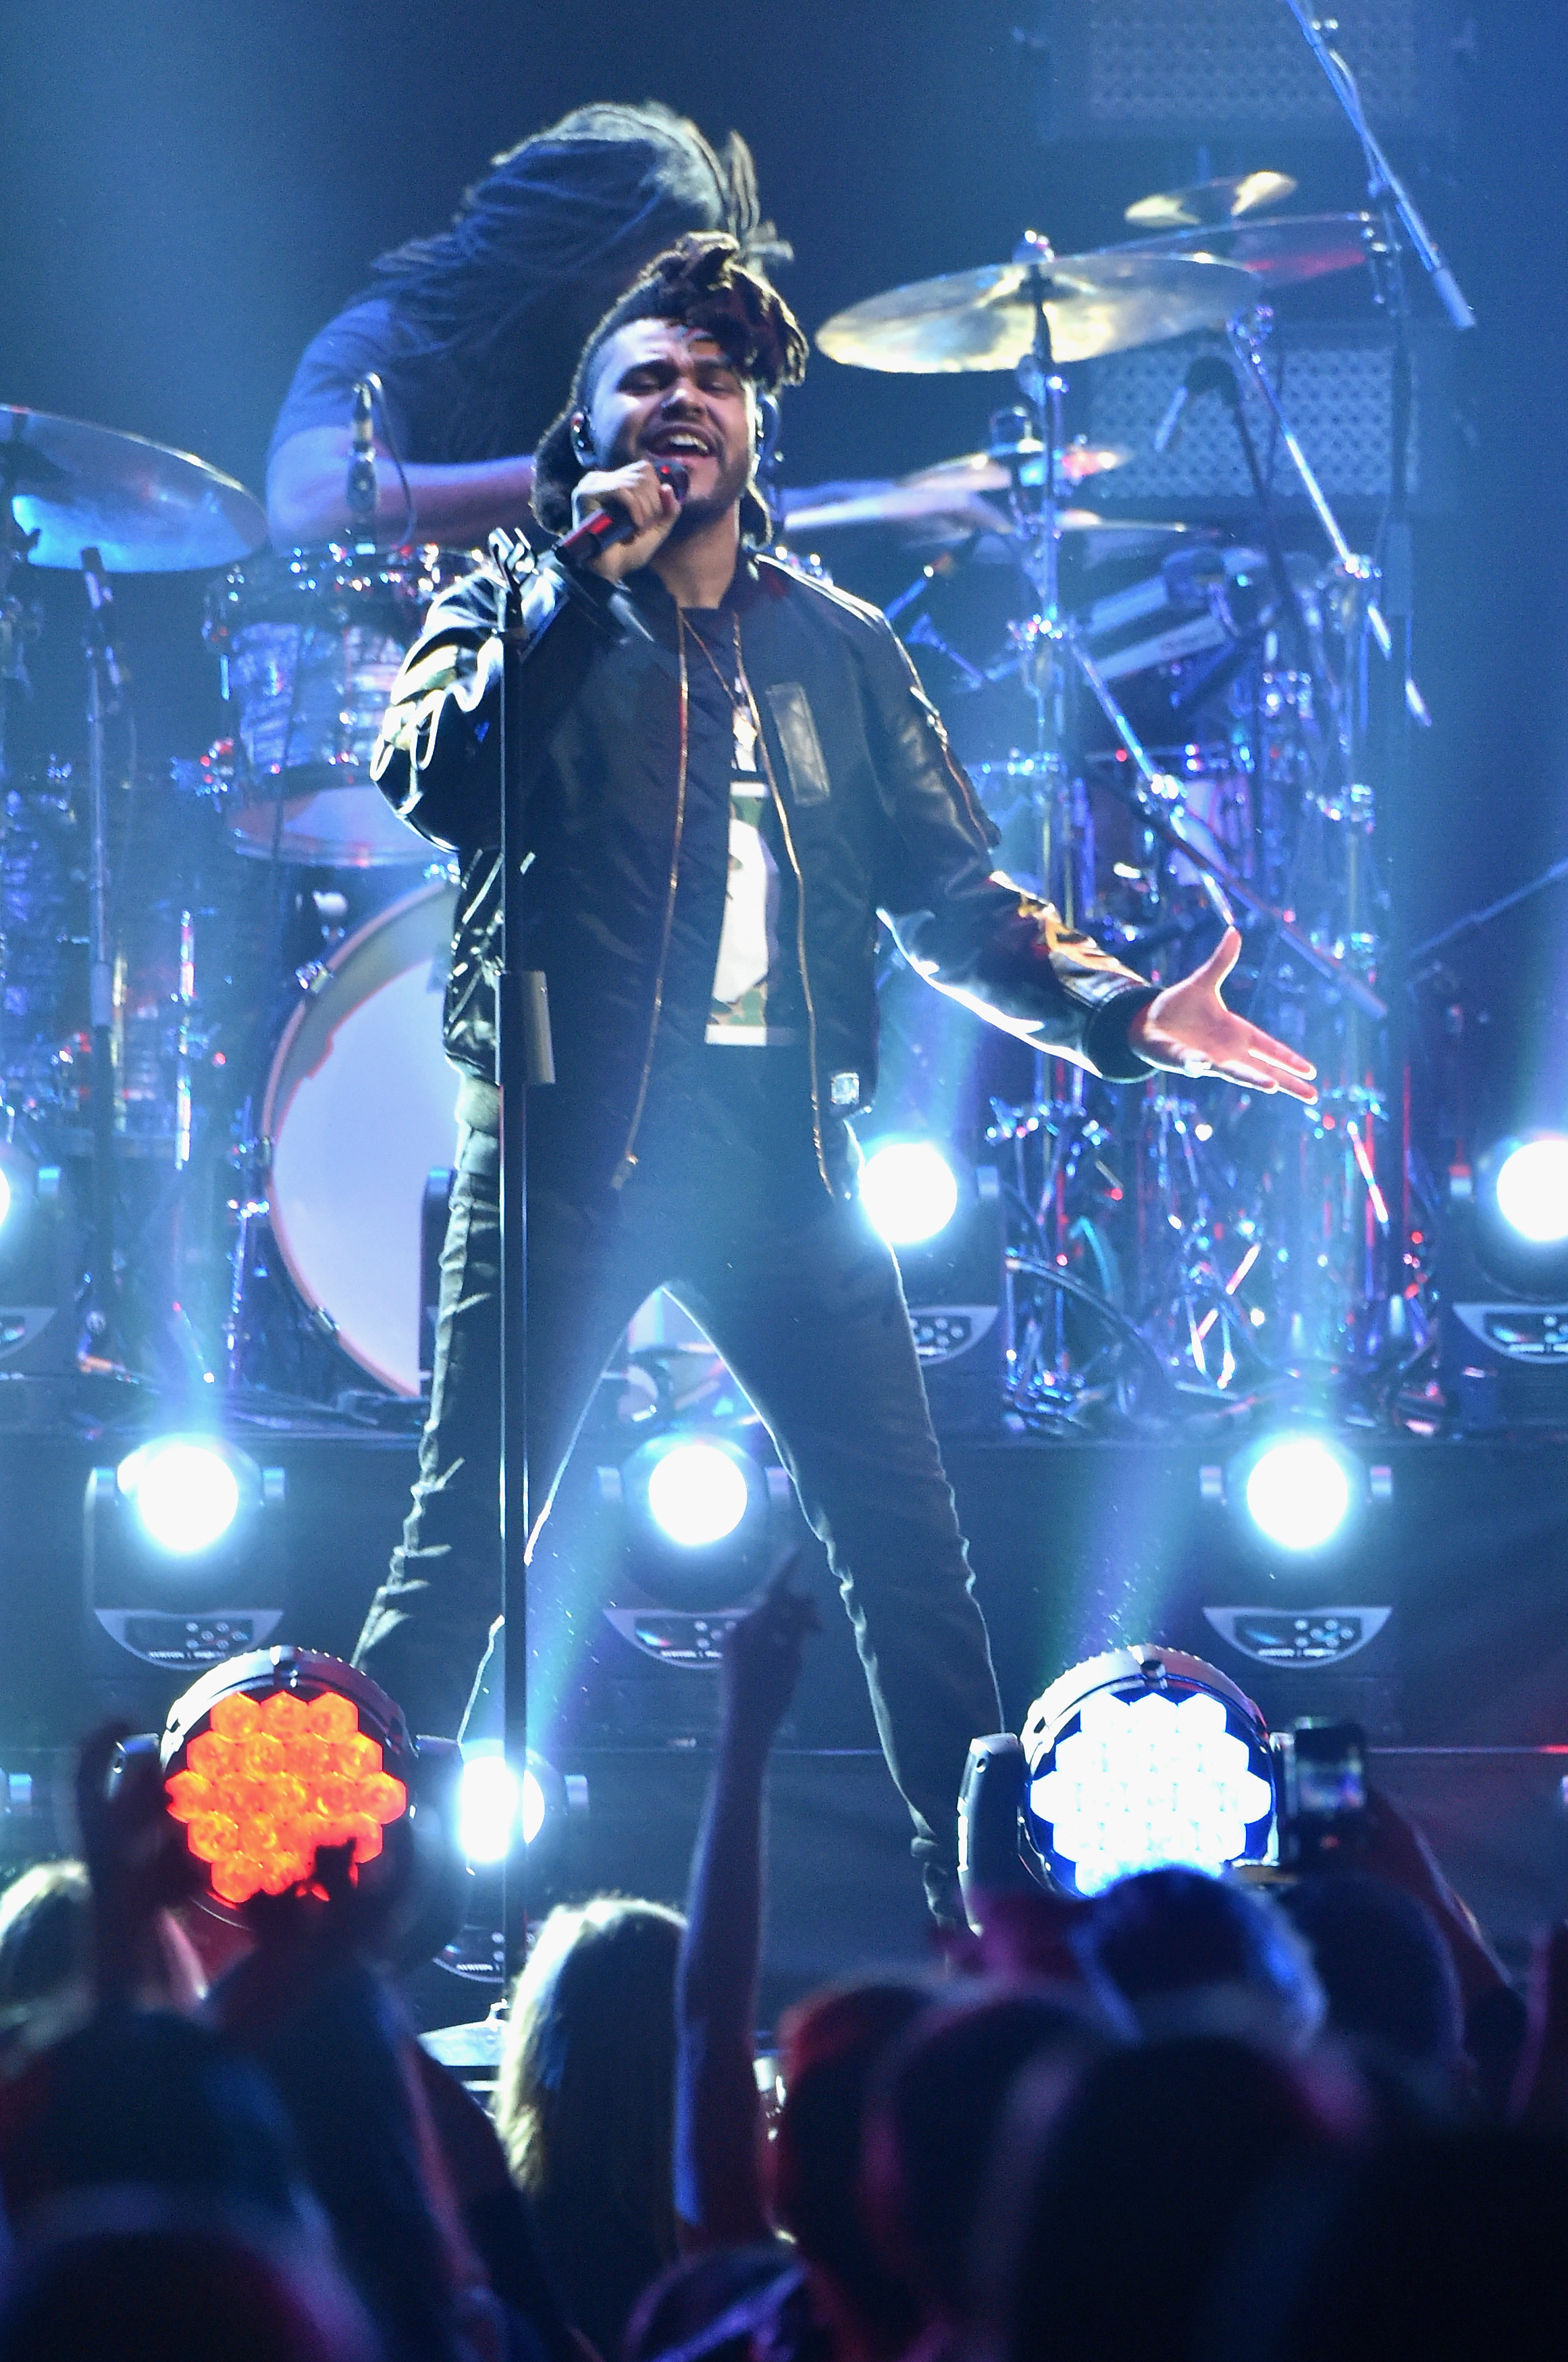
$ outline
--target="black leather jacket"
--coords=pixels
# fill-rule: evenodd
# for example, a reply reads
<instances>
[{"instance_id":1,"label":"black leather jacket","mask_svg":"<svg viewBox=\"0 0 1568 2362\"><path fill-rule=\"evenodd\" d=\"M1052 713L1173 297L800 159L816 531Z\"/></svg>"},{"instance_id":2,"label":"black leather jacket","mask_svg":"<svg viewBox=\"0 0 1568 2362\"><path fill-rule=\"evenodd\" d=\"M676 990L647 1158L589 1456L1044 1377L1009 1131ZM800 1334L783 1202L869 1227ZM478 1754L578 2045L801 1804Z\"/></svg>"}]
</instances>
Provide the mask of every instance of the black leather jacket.
<instances>
[{"instance_id":1,"label":"black leather jacket","mask_svg":"<svg viewBox=\"0 0 1568 2362\"><path fill-rule=\"evenodd\" d=\"M652 700L679 700L679 659L642 602L494 535L489 562L435 602L397 680L371 767L385 794L414 829L465 856L444 1021L447 1055L484 1085L494 1080L494 982L499 958L499 635L511 569L518 588L527 700L528 940L522 966L545 970L561 1084L548 1098L555 1133L569 1132L571 1170L586 1184L613 1182L629 1169L658 1028L663 960L680 864L678 763L667 778L637 764ZM843 1121L869 1106L877 1074L876 955L879 913L910 960L933 984L1040 1049L1066 1054L1112 1080L1140 1080L1153 1069L1128 1045L1127 1025L1154 989L990 867L991 829L900 645L877 609L749 553L732 590L771 796L799 892L817 1160L825 1187L848 1191L852 1162ZM470 1117L489 1095L468 1093Z\"/></svg>"}]
</instances>

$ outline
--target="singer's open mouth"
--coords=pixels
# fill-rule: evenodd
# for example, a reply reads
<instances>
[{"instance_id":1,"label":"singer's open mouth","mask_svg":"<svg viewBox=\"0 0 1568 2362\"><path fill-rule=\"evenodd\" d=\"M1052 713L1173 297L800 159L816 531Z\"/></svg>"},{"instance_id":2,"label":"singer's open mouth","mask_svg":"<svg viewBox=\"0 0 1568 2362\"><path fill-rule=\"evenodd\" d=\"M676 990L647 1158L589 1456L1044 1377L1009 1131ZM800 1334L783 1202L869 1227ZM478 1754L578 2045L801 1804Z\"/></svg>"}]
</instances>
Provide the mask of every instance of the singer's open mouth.
<instances>
[{"instance_id":1,"label":"singer's open mouth","mask_svg":"<svg viewBox=\"0 0 1568 2362\"><path fill-rule=\"evenodd\" d=\"M690 458L716 458L718 454L712 438L700 429L667 427L654 430L643 438L644 450L657 457Z\"/></svg>"}]
</instances>

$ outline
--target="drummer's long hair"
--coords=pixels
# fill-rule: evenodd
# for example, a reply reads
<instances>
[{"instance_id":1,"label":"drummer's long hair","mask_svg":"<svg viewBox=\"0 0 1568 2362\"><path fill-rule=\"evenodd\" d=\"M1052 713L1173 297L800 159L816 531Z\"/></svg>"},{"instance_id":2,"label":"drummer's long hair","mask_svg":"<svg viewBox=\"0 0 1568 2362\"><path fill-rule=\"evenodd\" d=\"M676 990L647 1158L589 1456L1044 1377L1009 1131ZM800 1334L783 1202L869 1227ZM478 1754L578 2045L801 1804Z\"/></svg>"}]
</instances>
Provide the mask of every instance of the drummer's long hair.
<instances>
[{"instance_id":1,"label":"drummer's long hair","mask_svg":"<svg viewBox=\"0 0 1568 2362\"><path fill-rule=\"evenodd\" d=\"M391 300L404 335L406 363L460 361L468 390L448 422L447 459L480 458L528 448L567 382L583 337L654 257L689 231L725 230L756 269L790 259L790 250L761 215L753 160L745 142L734 132L715 149L693 122L652 101L641 105L597 104L580 108L493 160L490 172L468 190L449 230L408 243L377 259L372 292Z\"/></svg>"},{"instance_id":2,"label":"drummer's long hair","mask_svg":"<svg viewBox=\"0 0 1568 2362\"><path fill-rule=\"evenodd\" d=\"M766 396L802 381L809 349L806 337L790 308L762 276L748 267L736 239L720 232L687 235L655 260L598 323L579 358L567 406L541 437L536 455L533 507L541 524L550 532L562 533L570 524L572 492L586 466L575 448L571 421L591 401L598 355L610 337L635 320L662 319L705 331L719 345L734 369ZM766 541L772 527L768 512L750 484L743 495L742 529L747 540Z\"/></svg>"}]
</instances>

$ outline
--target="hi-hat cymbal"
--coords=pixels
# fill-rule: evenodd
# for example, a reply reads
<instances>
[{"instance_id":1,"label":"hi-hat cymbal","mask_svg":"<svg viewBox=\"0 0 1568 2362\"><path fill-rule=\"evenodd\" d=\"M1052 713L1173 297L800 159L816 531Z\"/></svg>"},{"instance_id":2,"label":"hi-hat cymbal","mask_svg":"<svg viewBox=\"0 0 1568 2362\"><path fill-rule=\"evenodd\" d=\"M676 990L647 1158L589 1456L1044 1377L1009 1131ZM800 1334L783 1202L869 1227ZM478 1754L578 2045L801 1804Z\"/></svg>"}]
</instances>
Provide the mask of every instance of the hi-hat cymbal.
<instances>
[{"instance_id":1,"label":"hi-hat cymbal","mask_svg":"<svg viewBox=\"0 0 1568 2362\"><path fill-rule=\"evenodd\" d=\"M1220 325L1254 300L1257 282L1231 263L1122 248L1073 257L993 265L896 288L838 313L817 332L818 347L838 361L882 370L926 373L1011 369L1031 351L1036 332L1032 281L1039 271L1055 360L1068 363Z\"/></svg>"},{"instance_id":2,"label":"hi-hat cymbal","mask_svg":"<svg viewBox=\"0 0 1568 2362\"><path fill-rule=\"evenodd\" d=\"M1272 171L1260 171L1239 176L1212 180L1176 191L1153 193L1125 207L1125 220L1153 229L1187 226L1208 226L1238 218L1286 200L1295 193L1298 183L1288 175Z\"/></svg>"},{"instance_id":3,"label":"hi-hat cymbal","mask_svg":"<svg viewBox=\"0 0 1568 2362\"><path fill-rule=\"evenodd\" d=\"M1281 216L1269 221L1238 221L1200 230L1182 229L1131 243L1122 251L1226 260L1248 271L1259 291L1275 291L1364 264L1380 226L1370 214L1356 212L1307 216Z\"/></svg>"},{"instance_id":4,"label":"hi-hat cymbal","mask_svg":"<svg viewBox=\"0 0 1568 2362\"><path fill-rule=\"evenodd\" d=\"M86 547L96 547L110 574L207 569L234 562L266 542L267 524L263 508L243 486L199 459L130 434L0 403L0 503L10 496L16 519L24 531L39 533L28 561L37 567L75 569Z\"/></svg>"}]
</instances>

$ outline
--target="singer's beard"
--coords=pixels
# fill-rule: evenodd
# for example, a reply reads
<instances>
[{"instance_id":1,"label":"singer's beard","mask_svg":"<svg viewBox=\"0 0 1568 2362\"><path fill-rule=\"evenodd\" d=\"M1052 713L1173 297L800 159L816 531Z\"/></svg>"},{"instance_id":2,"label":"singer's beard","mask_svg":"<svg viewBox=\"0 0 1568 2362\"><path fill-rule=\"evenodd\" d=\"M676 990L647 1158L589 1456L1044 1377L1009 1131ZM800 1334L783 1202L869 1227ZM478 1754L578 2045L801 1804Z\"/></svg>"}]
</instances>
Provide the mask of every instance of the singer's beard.
<instances>
[{"instance_id":1,"label":"singer's beard","mask_svg":"<svg viewBox=\"0 0 1568 2362\"><path fill-rule=\"evenodd\" d=\"M717 522L738 503L753 475L749 450L744 457L718 467L711 489L700 494L689 492L668 538L673 543L690 538Z\"/></svg>"}]
</instances>

